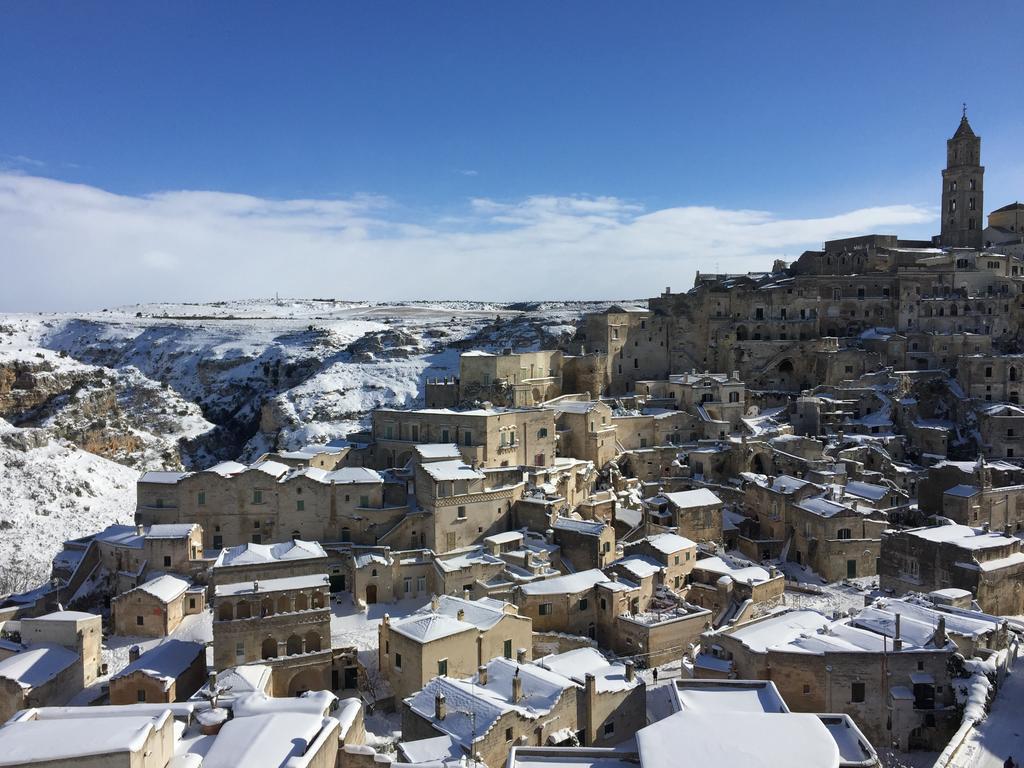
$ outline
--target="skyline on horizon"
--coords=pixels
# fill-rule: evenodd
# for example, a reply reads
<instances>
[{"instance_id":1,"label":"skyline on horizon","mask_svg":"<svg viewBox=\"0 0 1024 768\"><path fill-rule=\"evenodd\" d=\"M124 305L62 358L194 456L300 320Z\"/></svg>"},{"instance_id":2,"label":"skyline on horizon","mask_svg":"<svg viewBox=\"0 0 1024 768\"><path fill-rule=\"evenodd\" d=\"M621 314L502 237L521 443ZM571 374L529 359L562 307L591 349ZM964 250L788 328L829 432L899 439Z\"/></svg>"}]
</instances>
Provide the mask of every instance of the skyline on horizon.
<instances>
[{"instance_id":1,"label":"skyline on horizon","mask_svg":"<svg viewBox=\"0 0 1024 768\"><path fill-rule=\"evenodd\" d=\"M353 300L472 299L490 301L640 297L690 287L695 272L762 270L833 238L876 232L923 240L939 232L940 170L964 100L983 145L986 213L1024 195L1024 160L1018 152L1024 108L1004 94L1022 68L1011 50L994 47L983 57L950 56L930 43L944 34L982 35L988 24L960 18L953 3L834 10L807 2L773 8L686 10L654 3L624 9L614 4L498 7L380 4L371 8L317 4L287 11L268 5L242 15L235 6L186 3L168 9L105 4L103 14L72 3L4 8L11 39L0 51L0 97L11 108L0 121L0 251L20 275L0 288L0 311L72 311L127 304L326 294ZM997 3L1008 25L1024 20L1024 8ZM502 265L513 265L526 277L502 276Z\"/></svg>"}]
</instances>

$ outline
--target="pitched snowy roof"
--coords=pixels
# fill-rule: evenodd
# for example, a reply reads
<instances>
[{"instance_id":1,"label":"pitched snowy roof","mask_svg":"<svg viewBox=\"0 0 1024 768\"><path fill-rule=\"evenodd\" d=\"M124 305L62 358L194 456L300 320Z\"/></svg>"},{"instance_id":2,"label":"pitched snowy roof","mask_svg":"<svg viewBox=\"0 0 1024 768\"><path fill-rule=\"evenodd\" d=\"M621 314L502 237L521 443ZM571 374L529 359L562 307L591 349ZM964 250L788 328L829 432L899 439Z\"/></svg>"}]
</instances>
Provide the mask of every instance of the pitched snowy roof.
<instances>
[{"instance_id":1,"label":"pitched snowy roof","mask_svg":"<svg viewBox=\"0 0 1024 768\"><path fill-rule=\"evenodd\" d=\"M663 496L673 504L676 508L683 509L700 507L719 504L723 503L721 499L710 490L705 487L686 491L664 493Z\"/></svg>"},{"instance_id":2,"label":"pitched snowy roof","mask_svg":"<svg viewBox=\"0 0 1024 768\"><path fill-rule=\"evenodd\" d=\"M818 516L825 518L829 518L834 517L845 512L855 512L856 510L849 506L834 501L821 496L807 498L799 502L795 506Z\"/></svg>"},{"instance_id":3,"label":"pitched snowy roof","mask_svg":"<svg viewBox=\"0 0 1024 768\"><path fill-rule=\"evenodd\" d=\"M248 471L258 471L274 478L278 478L290 472L292 468L288 465L283 463L271 460L265 460L255 463L247 468Z\"/></svg>"},{"instance_id":4,"label":"pitched snowy roof","mask_svg":"<svg viewBox=\"0 0 1024 768\"><path fill-rule=\"evenodd\" d=\"M684 537L670 533L661 533L646 538L640 541L646 541L654 548L666 555L675 553L688 548L692 548L696 547L696 543Z\"/></svg>"},{"instance_id":5,"label":"pitched snowy roof","mask_svg":"<svg viewBox=\"0 0 1024 768\"><path fill-rule=\"evenodd\" d=\"M190 583L184 579L169 574L165 574L135 587L153 596L165 603L169 603L184 593L189 588Z\"/></svg>"},{"instance_id":6,"label":"pitched snowy roof","mask_svg":"<svg viewBox=\"0 0 1024 768\"><path fill-rule=\"evenodd\" d=\"M38 687L58 676L62 672L77 662L79 655L57 644L44 643L34 645L28 649L0 661L0 678L11 680L25 689Z\"/></svg>"},{"instance_id":7,"label":"pitched snowy roof","mask_svg":"<svg viewBox=\"0 0 1024 768\"><path fill-rule=\"evenodd\" d=\"M584 685L588 674L595 677L597 693L627 690L634 687L640 683L640 677L636 676L633 681L626 681L626 668L624 664L612 664L595 648L583 647L555 655L546 656L536 661L535 664L572 680L578 684Z\"/></svg>"},{"instance_id":8,"label":"pitched snowy roof","mask_svg":"<svg viewBox=\"0 0 1024 768\"><path fill-rule=\"evenodd\" d=\"M175 484L188 474L184 472L164 471L146 471L141 475L140 482L163 484Z\"/></svg>"},{"instance_id":9,"label":"pitched snowy roof","mask_svg":"<svg viewBox=\"0 0 1024 768\"><path fill-rule=\"evenodd\" d=\"M969 498L975 496L980 492L978 488L971 485L960 484L948 489L943 494L956 497Z\"/></svg>"},{"instance_id":10,"label":"pitched snowy roof","mask_svg":"<svg viewBox=\"0 0 1024 768\"><path fill-rule=\"evenodd\" d=\"M625 569L634 576L640 579L652 576L658 573L662 570L663 566L652 558L641 555L636 555L620 559L612 563L613 566L619 566Z\"/></svg>"},{"instance_id":11,"label":"pitched snowy roof","mask_svg":"<svg viewBox=\"0 0 1024 768\"><path fill-rule=\"evenodd\" d=\"M564 413L585 414L597 408L599 404L597 401L560 401L560 402L549 404L547 407L559 413Z\"/></svg>"},{"instance_id":12,"label":"pitched snowy roof","mask_svg":"<svg viewBox=\"0 0 1024 768\"><path fill-rule=\"evenodd\" d=\"M468 600L464 598L450 595L443 595L438 598L438 607L435 612L429 605L416 612L420 614L434 613L457 619L460 610L463 614L462 621L482 630L487 630L498 624L506 614L505 609L509 604L502 601L486 597L476 600Z\"/></svg>"},{"instance_id":13,"label":"pitched snowy roof","mask_svg":"<svg viewBox=\"0 0 1024 768\"><path fill-rule=\"evenodd\" d=\"M775 478L771 486L771 490L781 493L789 494L810 484L810 481L805 480L787 475L780 475Z\"/></svg>"},{"instance_id":14,"label":"pitched snowy roof","mask_svg":"<svg viewBox=\"0 0 1024 768\"><path fill-rule=\"evenodd\" d=\"M383 477L375 470L364 467L341 467L325 474L323 482L332 482L336 484L364 484L383 483Z\"/></svg>"},{"instance_id":15,"label":"pitched snowy roof","mask_svg":"<svg viewBox=\"0 0 1024 768\"><path fill-rule=\"evenodd\" d=\"M830 620L819 612L811 610L796 610L781 613L741 625L728 631L729 635L737 639L754 652L764 653L770 648L788 643L804 634L813 633L829 624Z\"/></svg>"},{"instance_id":16,"label":"pitched snowy roof","mask_svg":"<svg viewBox=\"0 0 1024 768\"><path fill-rule=\"evenodd\" d=\"M520 588L525 595L533 595L577 594L592 588L599 583L608 581L608 577L599 569L588 570L522 585Z\"/></svg>"},{"instance_id":17,"label":"pitched snowy roof","mask_svg":"<svg viewBox=\"0 0 1024 768\"><path fill-rule=\"evenodd\" d=\"M247 543L222 550L214 564L214 568L298 560L326 557L326 553L318 542L296 539L272 544L263 544Z\"/></svg>"},{"instance_id":18,"label":"pitched snowy roof","mask_svg":"<svg viewBox=\"0 0 1024 768\"><path fill-rule=\"evenodd\" d=\"M226 461L217 464L204 470L206 472L212 472L221 476L226 477L243 472L249 468L245 465L234 461Z\"/></svg>"},{"instance_id":19,"label":"pitched snowy roof","mask_svg":"<svg viewBox=\"0 0 1024 768\"><path fill-rule=\"evenodd\" d=\"M509 659L497 658L487 663L487 685L481 685L477 679L457 680L444 677L435 677L420 691L405 700L412 710L430 722L438 731L448 734L458 743L467 747L482 739L502 714L514 710L525 718L534 719L547 715L558 702L564 690L576 686L572 681L558 674L531 664L521 665ZM439 693L445 697L447 713L443 721L435 718L435 696ZM512 680L517 674L522 684L522 696L518 702L512 702Z\"/></svg>"},{"instance_id":20,"label":"pitched snowy roof","mask_svg":"<svg viewBox=\"0 0 1024 768\"><path fill-rule=\"evenodd\" d=\"M187 538L198 525L194 523L182 523L180 524L154 524L145 530L145 538L150 539L172 539Z\"/></svg>"},{"instance_id":21,"label":"pitched snowy roof","mask_svg":"<svg viewBox=\"0 0 1024 768\"><path fill-rule=\"evenodd\" d=\"M446 481L481 479L485 477L484 473L471 467L461 460L429 462L420 465L423 470L434 480L439 482Z\"/></svg>"},{"instance_id":22,"label":"pitched snowy roof","mask_svg":"<svg viewBox=\"0 0 1024 768\"><path fill-rule=\"evenodd\" d=\"M432 612L425 614L414 614L408 617L393 621L390 626L391 630L399 634L422 643L426 643L470 631L476 632L476 627L470 623L442 614Z\"/></svg>"},{"instance_id":23,"label":"pitched snowy roof","mask_svg":"<svg viewBox=\"0 0 1024 768\"><path fill-rule=\"evenodd\" d=\"M873 501L878 501L884 498L890 490L885 486L859 481L848 481L845 487L845 492L856 497Z\"/></svg>"},{"instance_id":24,"label":"pitched snowy roof","mask_svg":"<svg viewBox=\"0 0 1024 768\"><path fill-rule=\"evenodd\" d=\"M600 521L586 520L557 516L552 527L556 530L570 531L593 536L599 536L607 528L606 524Z\"/></svg>"},{"instance_id":25,"label":"pitched snowy roof","mask_svg":"<svg viewBox=\"0 0 1024 768\"><path fill-rule=\"evenodd\" d=\"M192 666L198 656L203 656L205 665L205 645L201 643L185 641L171 638L148 650L110 679L115 680L137 672L161 681L164 691L169 690L177 678Z\"/></svg>"}]
</instances>

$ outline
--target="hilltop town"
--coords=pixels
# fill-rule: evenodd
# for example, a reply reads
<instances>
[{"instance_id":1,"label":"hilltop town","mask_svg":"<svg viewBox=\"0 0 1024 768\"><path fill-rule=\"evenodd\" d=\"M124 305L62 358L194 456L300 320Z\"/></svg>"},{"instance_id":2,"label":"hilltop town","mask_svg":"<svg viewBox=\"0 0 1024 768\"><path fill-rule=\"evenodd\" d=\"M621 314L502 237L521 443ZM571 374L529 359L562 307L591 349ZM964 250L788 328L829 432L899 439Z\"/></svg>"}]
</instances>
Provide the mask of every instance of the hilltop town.
<instances>
[{"instance_id":1,"label":"hilltop town","mask_svg":"<svg viewBox=\"0 0 1024 768\"><path fill-rule=\"evenodd\" d=\"M1024 701L1018 657L1024 616L1024 203L1005 204L985 214L981 142L965 113L948 142L941 188L941 233L927 242L874 233L843 239L744 275L698 272L693 287L639 301L509 306L461 303L398 307L308 301L297 315L283 303L116 311L106 320L11 317L0 320L0 451L10 507L1 507L0 766L381 768L392 763L523 768L717 766L972 766L986 743L1013 744L1012 715ZM274 324L262 343L241 327Z\"/></svg>"}]
</instances>

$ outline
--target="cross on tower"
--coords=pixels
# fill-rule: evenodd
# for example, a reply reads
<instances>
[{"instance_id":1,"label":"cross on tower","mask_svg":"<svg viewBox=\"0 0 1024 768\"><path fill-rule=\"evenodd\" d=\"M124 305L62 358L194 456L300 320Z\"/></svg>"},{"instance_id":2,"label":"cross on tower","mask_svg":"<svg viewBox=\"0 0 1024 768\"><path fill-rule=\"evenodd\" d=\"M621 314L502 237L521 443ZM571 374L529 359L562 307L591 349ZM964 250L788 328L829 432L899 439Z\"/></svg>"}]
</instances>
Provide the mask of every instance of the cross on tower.
<instances>
[{"instance_id":1,"label":"cross on tower","mask_svg":"<svg viewBox=\"0 0 1024 768\"><path fill-rule=\"evenodd\" d=\"M967 107L966 102L962 103L962 117L966 119L966 111Z\"/></svg>"}]
</instances>

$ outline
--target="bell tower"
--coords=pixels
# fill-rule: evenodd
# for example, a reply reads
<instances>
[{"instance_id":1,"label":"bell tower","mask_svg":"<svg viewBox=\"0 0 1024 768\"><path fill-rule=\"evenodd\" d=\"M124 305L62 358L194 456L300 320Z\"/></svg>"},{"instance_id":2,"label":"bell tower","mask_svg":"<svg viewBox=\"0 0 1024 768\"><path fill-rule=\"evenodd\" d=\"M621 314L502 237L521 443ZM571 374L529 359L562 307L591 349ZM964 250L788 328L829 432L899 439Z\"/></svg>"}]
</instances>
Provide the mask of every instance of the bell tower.
<instances>
[{"instance_id":1,"label":"bell tower","mask_svg":"<svg viewBox=\"0 0 1024 768\"><path fill-rule=\"evenodd\" d=\"M980 163L980 149L981 139L973 132L966 115L966 106L964 104L962 118L958 128L952 138L947 141L947 167L941 172L943 181L940 244L946 247L968 247L981 250L982 245L983 215L983 182L984 168Z\"/></svg>"}]
</instances>

